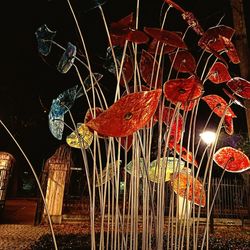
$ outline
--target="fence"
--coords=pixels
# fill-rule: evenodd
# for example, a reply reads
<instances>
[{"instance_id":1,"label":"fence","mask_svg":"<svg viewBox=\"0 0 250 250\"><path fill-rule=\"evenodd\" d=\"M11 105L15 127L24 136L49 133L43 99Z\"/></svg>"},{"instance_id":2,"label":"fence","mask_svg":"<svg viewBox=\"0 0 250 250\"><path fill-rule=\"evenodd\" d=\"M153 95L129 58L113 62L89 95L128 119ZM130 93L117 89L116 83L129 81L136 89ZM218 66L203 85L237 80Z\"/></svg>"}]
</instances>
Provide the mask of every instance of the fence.
<instances>
[{"instance_id":1,"label":"fence","mask_svg":"<svg viewBox=\"0 0 250 250\"><path fill-rule=\"evenodd\" d=\"M214 217L221 218L236 218L249 217L248 209L249 189L245 184L243 179L239 179L235 178L228 179L230 178L224 178L221 183L215 200L214 209L213 214L214 212ZM219 183L219 178L212 178L212 195L214 195Z\"/></svg>"},{"instance_id":2,"label":"fence","mask_svg":"<svg viewBox=\"0 0 250 250\"><path fill-rule=\"evenodd\" d=\"M250 218L248 205L249 203L249 187L245 184L243 179L238 178L234 177L235 178L223 178L219 185L220 178L211 178L211 196L210 200L213 200L214 196L216 195L214 205L213 204L212 216L216 218L235 218L239 219ZM203 217L207 217L207 207L201 208L200 215ZM167 192L166 196L170 198L171 192L170 188L167 188ZM206 194L207 192L207 182L205 185ZM196 207L197 212L199 207ZM167 211L170 208L166 208ZM215 193L217 189L217 194Z\"/></svg>"},{"instance_id":3,"label":"fence","mask_svg":"<svg viewBox=\"0 0 250 250\"><path fill-rule=\"evenodd\" d=\"M217 189L218 185L219 187L215 200L213 208L213 217L218 218L239 218L237 219L249 218L249 210L248 206L249 202L249 189L242 179L234 177L236 178L223 178L220 184L219 183L219 178L212 178L211 187L211 196L213 200L213 198ZM78 210L80 214L82 213L81 209L84 205L84 210L87 211L86 207L87 205L88 199L83 199L86 194L80 197L73 195L68 194L67 199L65 196L64 203L64 211L68 213L76 213ZM166 194L166 200L165 215L168 216L169 207L166 207L170 204L171 190L170 185L166 185L165 196ZM201 217L206 217L207 210L206 206L205 208L201 208ZM74 190L74 193L81 193L81 191ZM83 187L83 185L78 185L79 188ZM207 191L207 184L205 188ZM196 207L198 212L198 207Z\"/></svg>"}]
</instances>

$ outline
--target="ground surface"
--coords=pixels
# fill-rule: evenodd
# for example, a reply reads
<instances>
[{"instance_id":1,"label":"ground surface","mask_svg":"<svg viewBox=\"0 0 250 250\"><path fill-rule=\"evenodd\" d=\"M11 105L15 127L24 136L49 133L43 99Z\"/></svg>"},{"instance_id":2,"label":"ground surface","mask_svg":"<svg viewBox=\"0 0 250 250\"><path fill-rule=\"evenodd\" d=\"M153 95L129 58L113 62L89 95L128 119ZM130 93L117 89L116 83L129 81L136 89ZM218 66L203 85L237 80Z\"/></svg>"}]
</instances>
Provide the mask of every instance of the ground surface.
<instances>
[{"instance_id":1,"label":"ground surface","mask_svg":"<svg viewBox=\"0 0 250 250\"><path fill-rule=\"evenodd\" d=\"M34 200L11 200L6 202L4 211L1 218L0 225L0 250L9 250L16 249L20 250L22 249L29 250L34 243L42 236L46 234L50 236L50 230L47 224L45 225L34 226L35 210L36 206ZM232 241L233 244L231 249L236 250L243 250L234 243L240 241L245 243L244 245L249 247L244 248L244 250L250 250L250 228L246 226L245 227L232 225L221 225L215 227L214 238L218 239L221 241ZM76 222L72 224L65 223L60 225L54 225L54 230L56 235L83 234L89 233L90 225L89 218L85 218L85 220ZM97 221L96 226L97 232L99 223Z\"/></svg>"}]
</instances>

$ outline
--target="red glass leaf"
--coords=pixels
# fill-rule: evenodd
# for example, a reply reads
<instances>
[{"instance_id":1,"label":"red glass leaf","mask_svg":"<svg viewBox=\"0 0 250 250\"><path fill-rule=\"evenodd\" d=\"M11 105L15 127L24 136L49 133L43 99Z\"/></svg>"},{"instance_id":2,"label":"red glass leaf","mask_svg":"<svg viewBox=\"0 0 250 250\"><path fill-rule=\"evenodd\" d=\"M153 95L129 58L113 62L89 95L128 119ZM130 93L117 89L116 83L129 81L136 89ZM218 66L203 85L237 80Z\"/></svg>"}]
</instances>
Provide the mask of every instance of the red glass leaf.
<instances>
[{"instance_id":1,"label":"red glass leaf","mask_svg":"<svg viewBox=\"0 0 250 250\"><path fill-rule=\"evenodd\" d=\"M236 173L245 171L249 169L250 169L250 165L249 158L242 152L238 150L231 147L222 147L224 148L220 148L214 155L213 159L217 165L229 172L231 172Z\"/></svg>"},{"instance_id":2,"label":"red glass leaf","mask_svg":"<svg viewBox=\"0 0 250 250\"><path fill-rule=\"evenodd\" d=\"M190 52L186 50L180 50L176 53L178 54L174 53L170 54L169 57L172 63L174 59L175 60L173 66L176 71L186 73L191 73L195 71L196 67L196 62L194 58Z\"/></svg>"},{"instance_id":3,"label":"red glass leaf","mask_svg":"<svg viewBox=\"0 0 250 250\"><path fill-rule=\"evenodd\" d=\"M179 173L175 175L174 175L171 185L172 185L174 192L182 197L186 198L190 201L192 201L197 205L203 207L205 207L206 203L206 197L205 190L200 181L194 178L191 174L183 173Z\"/></svg>"},{"instance_id":4,"label":"red glass leaf","mask_svg":"<svg viewBox=\"0 0 250 250\"><path fill-rule=\"evenodd\" d=\"M138 44L143 44L147 43L149 39L147 35L143 32L138 30L132 30L127 34L126 38L127 40Z\"/></svg>"},{"instance_id":5,"label":"red glass leaf","mask_svg":"<svg viewBox=\"0 0 250 250\"><path fill-rule=\"evenodd\" d=\"M121 78L120 83L120 85L125 86L125 82L127 85L131 80L133 76L134 71L133 66L133 64L129 56L127 54L124 59L124 61L123 65Z\"/></svg>"},{"instance_id":6,"label":"red glass leaf","mask_svg":"<svg viewBox=\"0 0 250 250\"><path fill-rule=\"evenodd\" d=\"M226 114L224 115L232 116L233 118L236 117L236 116L230 107L228 107L228 105L226 101L221 97L217 95L216 95L213 94L202 97L202 98L208 105L214 113L220 117L222 117L225 110L227 108Z\"/></svg>"},{"instance_id":7,"label":"red glass leaf","mask_svg":"<svg viewBox=\"0 0 250 250\"><path fill-rule=\"evenodd\" d=\"M230 93L224 88L222 89L224 92L230 99L233 103L242 107L246 109L246 108L234 95Z\"/></svg>"},{"instance_id":8,"label":"red glass leaf","mask_svg":"<svg viewBox=\"0 0 250 250\"><path fill-rule=\"evenodd\" d=\"M135 27L134 26L133 15L133 13L132 13L127 16L116 22L113 22L110 27L110 31L111 41L113 46L118 46L123 47L125 43L126 39L126 37L129 33L131 28Z\"/></svg>"},{"instance_id":9,"label":"red glass leaf","mask_svg":"<svg viewBox=\"0 0 250 250\"><path fill-rule=\"evenodd\" d=\"M133 13L132 13L127 16L123 18L116 22L111 23L110 29L110 33L117 36L123 36L128 34L130 30L131 27L132 29L134 25L133 22Z\"/></svg>"},{"instance_id":10,"label":"red glass leaf","mask_svg":"<svg viewBox=\"0 0 250 250\"><path fill-rule=\"evenodd\" d=\"M182 133L181 135L182 130L178 127L177 126L175 122L169 132L168 130L164 135L164 139L166 143L168 139L168 147L171 149L173 149L175 145L176 145L180 142ZM168 138L169 135L169 140Z\"/></svg>"},{"instance_id":11,"label":"red glass leaf","mask_svg":"<svg viewBox=\"0 0 250 250\"><path fill-rule=\"evenodd\" d=\"M187 150L186 148L182 146L181 148L179 144L177 144L175 148L176 152L180 155L181 152L181 158L190 164L192 164L192 163L194 159L194 166L198 167L198 161L197 163L196 159L193 158L193 156L192 152L188 151Z\"/></svg>"},{"instance_id":12,"label":"red glass leaf","mask_svg":"<svg viewBox=\"0 0 250 250\"><path fill-rule=\"evenodd\" d=\"M229 135L233 135L234 131L233 120L232 116L227 116L227 114L224 118L223 124L224 126L225 132Z\"/></svg>"},{"instance_id":13,"label":"red glass leaf","mask_svg":"<svg viewBox=\"0 0 250 250\"><path fill-rule=\"evenodd\" d=\"M174 8L182 13L186 12L183 10L185 9L183 9L177 4L173 1L171 0L165 0L166 3L170 5Z\"/></svg>"},{"instance_id":14,"label":"red glass leaf","mask_svg":"<svg viewBox=\"0 0 250 250\"><path fill-rule=\"evenodd\" d=\"M234 45L231 41L231 40L225 37L222 37L223 41L224 41L225 49L227 55L231 61L232 63L236 64L240 63L240 59L238 55L237 51Z\"/></svg>"},{"instance_id":15,"label":"red glass leaf","mask_svg":"<svg viewBox=\"0 0 250 250\"><path fill-rule=\"evenodd\" d=\"M160 69L158 78L156 80L158 66L158 62L154 60L154 57L150 54L144 50L142 52L139 66L142 79L144 80L147 85L154 88L156 84L157 89L158 88L160 88L162 83L163 72L162 69ZM152 79L152 75L153 73L153 77Z\"/></svg>"},{"instance_id":16,"label":"red glass leaf","mask_svg":"<svg viewBox=\"0 0 250 250\"><path fill-rule=\"evenodd\" d=\"M85 123L89 122L90 120L94 119L93 114L94 116L94 109L95 111L95 117L97 117L103 112L105 111L101 108L99 107L94 108L96 109L92 108L90 112L90 109L88 109L85 115L84 122ZM91 113L92 110L92 115Z\"/></svg>"},{"instance_id":17,"label":"red glass leaf","mask_svg":"<svg viewBox=\"0 0 250 250\"><path fill-rule=\"evenodd\" d=\"M163 51L163 55L172 52L177 48L175 47L170 45L164 44L163 44L159 42L158 50L157 51L157 55L159 55L161 51L161 47L164 45ZM152 40L148 46L147 51L149 53L155 55L158 41L156 40L158 39L152 39Z\"/></svg>"},{"instance_id":18,"label":"red glass leaf","mask_svg":"<svg viewBox=\"0 0 250 250\"><path fill-rule=\"evenodd\" d=\"M213 64L213 65L210 69L208 73L208 79L212 82L216 84L222 83L227 81L231 79L231 77L225 64L224 64L220 62L217 62Z\"/></svg>"},{"instance_id":19,"label":"red glass leaf","mask_svg":"<svg viewBox=\"0 0 250 250\"><path fill-rule=\"evenodd\" d=\"M116 136L116 140L119 141L120 138L120 140L121 146L127 151L129 151L130 147L131 148L133 141L133 135L130 135L126 137L121 137L117 138Z\"/></svg>"},{"instance_id":20,"label":"red glass leaf","mask_svg":"<svg viewBox=\"0 0 250 250\"><path fill-rule=\"evenodd\" d=\"M203 35L204 33L204 32L198 21L195 17L192 12L185 11L182 15L183 18L194 31L199 35Z\"/></svg>"},{"instance_id":21,"label":"red glass leaf","mask_svg":"<svg viewBox=\"0 0 250 250\"><path fill-rule=\"evenodd\" d=\"M144 91L150 91L150 90L147 86L141 85L142 86L137 86L135 90L134 86L129 86L128 89L129 93L128 94L127 89L122 93L121 97L125 96L132 93L136 93ZM154 117L153 120L152 127L156 124L157 120L156 121ZM152 124L148 123L146 127L147 129L151 127L149 126Z\"/></svg>"},{"instance_id":22,"label":"red glass leaf","mask_svg":"<svg viewBox=\"0 0 250 250\"><path fill-rule=\"evenodd\" d=\"M183 124L183 118L180 113L174 115L174 109L166 107L164 107L162 117L162 122L167 126L167 130L164 136L165 141L166 141L169 133L170 133L169 138L169 147L171 148L180 141L181 137L182 128ZM154 116L154 121L158 121L159 119L159 109L158 109ZM171 129L170 127L171 124Z\"/></svg>"},{"instance_id":23,"label":"red glass leaf","mask_svg":"<svg viewBox=\"0 0 250 250\"><path fill-rule=\"evenodd\" d=\"M125 137L132 134L139 129L145 126L155 112L161 95L161 89L156 89L158 90L140 92L126 95L120 99L115 103L108 109L101 114L96 118L89 121L86 125L97 132L97 133L105 136L120 137Z\"/></svg>"},{"instance_id":24,"label":"red glass leaf","mask_svg":"<svg viewBox=\"0 0 250 250\"><path fill-rule=\"evenodd\" d=\"M250 82L242 78L238 77L235 77L233 78L227 82L227 86L237 95L240 97L247 99L250 99Z\"/></svg>"},{"instance_id":25,"label":"red glass leaf","mask_svg":"<svg viewBox=\"0 0 250 250\"><path fill-rule=\"evenodd\" d=\"M180 101L183 105L184 104L201 96L203 88L200 82L196 77L192 76L188 78L187 79L183 78L166 81L164 85L164 94L167 100L171 101L172 103L176 104Z\"/></svg>"},{"instance_id":26,"label":"red glass leaf","mask_svg":"<svg viewBox=\"0 0 250 250\"><path fill-rule=\"evenodd\" d=\"M184 42L176 32L169 31L160 29L161 28L155 28L145 27L144 30L148 35L161 42L165 44L170 45L176 48L180 48L185 49L187 48L186 44Z\"/></svg>"},{"instance_id":27,"label":"red glass leaf","mask_svg":"<svg viewBox=\"0 0 250 250\"><path fill-rule=\"evenodd\" d=\"M204 49L207 47L207 48L211 48L218 52L224 50L225 48L225 44L222 38L223 37L224 37L230 40L233 36L235 32L236 31L232 28L224 25L217 25L219 26L212 27L207 30L203 35L198 42L198 45Z\"/></svg>"},{"instance_id":28,"label":"red glass leaf","mask_svg":"<svg viewBox=\"0 0 250 250\"><path fill-rule=\"evenodd\" d=\"M126 36L119 36L112 34L110 34L112 46L117 46L124 47L126 39Z\"/></svg>"},{"instance_id":29,"label":"red glass leaf","mask_svg":"<svg viewBox=\"0 0 250 250\"><path fill-rule=\"evenodd\" d=\"M192 100L194 101L188 101L187 103L181 104L180 109L187 111L191 111L196 105L197 104L197 100Z\"/></svg>"},{"instance_id":30,"label":"red glass leaf","mask_svg":"<svg viewBox=\"0 0 250 250\"><path fill-rule=\"evenodd\" d=\"M127 89L122 93L121 97L126 96L128 94L139 92L144 91L150 91L150 90L147 86L141 85L142 86L137 85L136 88L133 86L129 86L127 91ZM129 93L127 92L128 90L129 92Z\"/></svg>"},{"instance_id":31,"label":"red glass leaf","mask_svg":"<svg viewBox=\"0 0 250 250\"><path fill-rule=\"evenodd\" d=\"M173 108L165 107L163 109L162 118L162 122L166 123L164 124L168 126L169 126L174 115L174 110ZM174 123L177 123L177 118L178 120L178 127L182 128L183 123L183 119L181 114L179 113L177 114L175 114ZM155 112L154 119L157 121L159 121L159 109L157 109L156 114Z\"/></svg>"}]
</instances>

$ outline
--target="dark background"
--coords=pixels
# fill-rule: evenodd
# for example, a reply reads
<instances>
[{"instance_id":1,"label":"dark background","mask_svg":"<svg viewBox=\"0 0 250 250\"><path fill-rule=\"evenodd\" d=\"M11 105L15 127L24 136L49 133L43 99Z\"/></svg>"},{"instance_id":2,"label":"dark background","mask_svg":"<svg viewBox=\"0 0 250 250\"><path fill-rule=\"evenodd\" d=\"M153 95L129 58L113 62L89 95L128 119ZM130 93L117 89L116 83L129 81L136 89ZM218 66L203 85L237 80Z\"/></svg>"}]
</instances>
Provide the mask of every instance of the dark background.
<instances>
[{"instance_id":1,"label":"dark background","mask_svg":"<svg viewBox=\"0 0 250 250\"><path fill-rule=\"evenodd\" d=\"M34 33L39 26L46 23L50 29L58 31L55 40L65 47L69 41L77 46L78 51L82 51L82 46L66 0L55 1L37 0L35 1L4 1L2 9L1 26L1 39L2 43L1 56L0 107L0 119L6 124L22 147L33 164L38 174L40 173L45 160L53 154L58 146L64 142L54 138L49 131L47 118L52 99L56 98L61 92L79 83L75 71L71 70L66 74L59 73L55 68L63 52L53 46L51 54L46 58L42 58L37 51L37 45ZM85 12L84 1L72 0L72 4L74 8L84 36L93 67L93 71L103 73L104 77L102 81L105 95L113 99L112 76L103 69L101 64L108 45L104 28L100 13L97 9ZM185 9L193 12L205 30L211 26L215 26L224 14L222 24L233 26L230 4L229 0L194 0L190 1L176 1ZM147 26L154 26L159 27L159 15L163 0L140 0L140 28ZM103 9L108 23L118 20L135 10L136 0L121 1L117 0L108 0ZM17 176L30 175L30 170L16 146L4 129L0 126L0 151L7 151L13 154L16 159ZM233 105L234 110L238 117L234 124L236 133L247 133L245 111ZM175 10L169 14L167 27L171 30L185 30L186 25ZM87 104L82 100L77 102L72 111L76 120L83 117L87 109ZM197 37L191 34L187 41L190 50L195 54ZM221 93L221 87L207 84L206 93ZM239 76L238 66L231 65L231 76ZM244 5L246 13L249 13L249 1L245 0ZM88 76L85 68L80 68L83 77ZM202 112L209 112L208 106L202 105ZM166 5L163 10L167 9Z\"/></svg>"}]
</instances>

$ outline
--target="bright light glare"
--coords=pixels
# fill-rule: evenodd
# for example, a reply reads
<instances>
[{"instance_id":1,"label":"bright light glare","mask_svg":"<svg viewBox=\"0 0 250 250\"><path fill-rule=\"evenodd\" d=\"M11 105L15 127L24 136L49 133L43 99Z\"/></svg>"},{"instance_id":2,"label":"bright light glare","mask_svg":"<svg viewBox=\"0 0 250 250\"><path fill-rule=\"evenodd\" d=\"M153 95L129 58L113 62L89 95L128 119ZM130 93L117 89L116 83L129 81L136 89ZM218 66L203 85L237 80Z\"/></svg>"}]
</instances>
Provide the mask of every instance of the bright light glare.
<instances>
[{"instance_id":1,"label":"bright light glare","mask_svg":"<svg viewBox=\"0 0 250 250\"><path fill-rule=\"evenodd\" d=\"M210 131L206 131L202 133L201 132L200 136L203 141L207 144L209 145L215 141L216 136L215 132Z\"/></svg>"}]
</instances>

